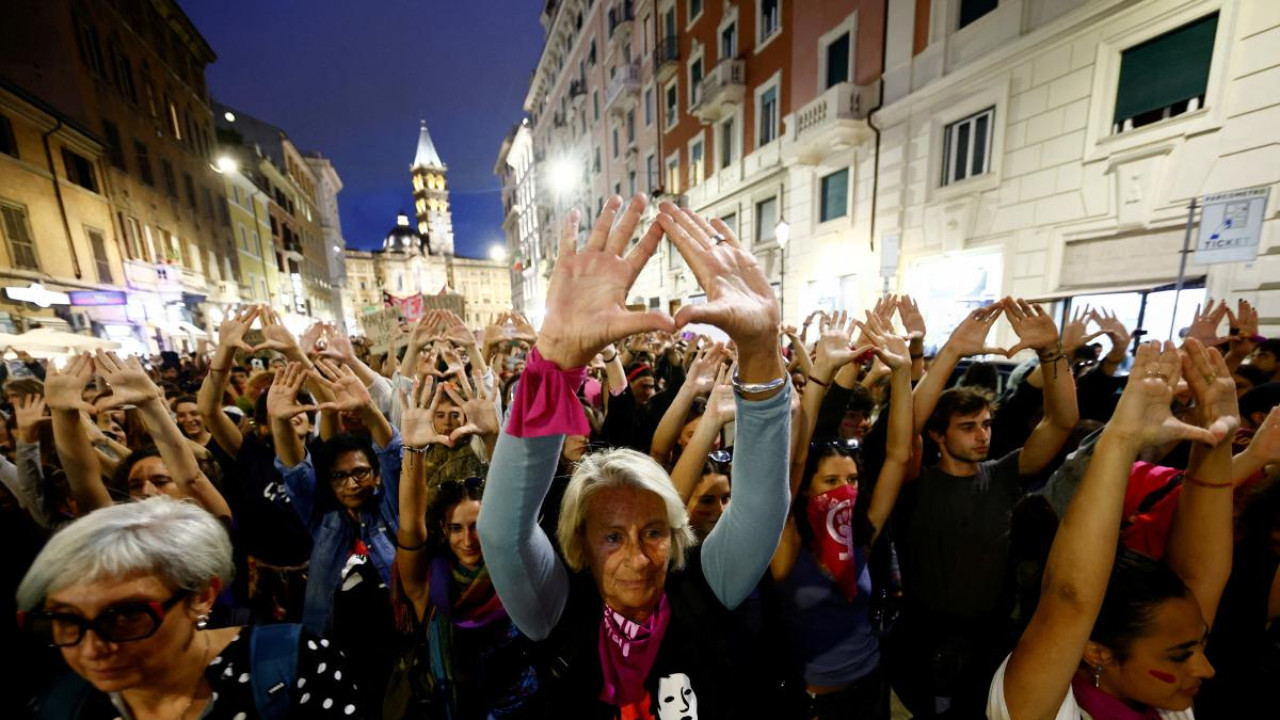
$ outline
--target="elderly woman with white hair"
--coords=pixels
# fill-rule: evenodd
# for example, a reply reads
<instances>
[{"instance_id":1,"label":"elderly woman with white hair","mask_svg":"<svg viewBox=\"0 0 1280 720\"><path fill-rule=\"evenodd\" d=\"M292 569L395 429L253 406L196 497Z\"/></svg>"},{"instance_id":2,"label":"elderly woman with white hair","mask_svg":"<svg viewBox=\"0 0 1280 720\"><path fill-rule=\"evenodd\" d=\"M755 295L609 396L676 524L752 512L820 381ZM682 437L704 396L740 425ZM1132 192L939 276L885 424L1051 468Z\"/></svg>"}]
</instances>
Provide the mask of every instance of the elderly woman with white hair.
<instances>
[{"instance_id":1,"label":"elderly woman with white hair","mask_svg":"<svg viewBox=\"0 0 1280 720\"><path fill-rule=\"evenodd\" d=\"M789 384L777 349L778 304L764 273L727 226L664 203L657 221L623 258L646 202L637 195L614 228L622 198L610 199L582 249L577 249L577 212L565 229L548 296L547 315L522 379L505 429L497 444L478 528L493 582L511 618L526 636L545 641L552 659L545 684L548 704L557 716L580 718L644 717L704 719L742 715L752 704L750 688L742 688L737 658L726 653L727 616L761 580L778 541L788 507ZM637 332L674 329L689 322L715 323L735 341L738 354L734 500L707 539L698 547L682 500L664 469L648 456L629 450L612 450L584 457L575 471L563 499L558 531L564 562L538 524L540 506L553 477L564 436L585 433L586 421L574 394L592 357L609 343ZM674 319L660 312L630 313L625 305L629 289L665 233L679 249L708 295L706 304L683 306Z\"/></svg>"},{"instance_id":2,"label":"elderly woman with white hair","mask_svg":"<svg viewBox=\"0 0 1280 720\"><path fill-rule=\"evenodd\" d=\"M343 682L344 659L328 642L293 625L209 629L205 626L216 595L232 579L232 544L221 522L194 503L162 496L101 509L74 521L50 539L19 586L20 626L56 647L73 672L44 692L36 716L43 718L146 718L226 720L365 716L350 680Z\"/></svg>"}]
</instances>

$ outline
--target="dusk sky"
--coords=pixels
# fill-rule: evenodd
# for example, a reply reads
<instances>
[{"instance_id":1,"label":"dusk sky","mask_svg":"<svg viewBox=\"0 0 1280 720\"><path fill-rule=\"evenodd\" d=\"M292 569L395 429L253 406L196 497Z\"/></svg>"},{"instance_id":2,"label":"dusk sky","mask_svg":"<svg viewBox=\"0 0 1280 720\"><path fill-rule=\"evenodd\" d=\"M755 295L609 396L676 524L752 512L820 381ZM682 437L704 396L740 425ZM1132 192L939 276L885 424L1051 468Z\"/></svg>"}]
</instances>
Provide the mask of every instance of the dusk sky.
<instances>
[{"instance_id":1,"label":"dusk sky","mask_svg":"<svg viewBox=\"0 0 1280 720\"><path fill-rule=\"evenodd\" d=\"M542 47L541 2L532 0L281 0L180 0L181 5L219 57L206 73L213 98L282 128L302 151L318 150L332 160L345 186L339 197L343 233L349 247L367 249L378 246L400 210L413 214L409 168L415 152L420 119L425 119L438 151L449 170L456 248L460 255L484 256L492 243L503 243L500 183L493 170L503 136L523 116L522 103Z\"/></svg>"}]
</instances>

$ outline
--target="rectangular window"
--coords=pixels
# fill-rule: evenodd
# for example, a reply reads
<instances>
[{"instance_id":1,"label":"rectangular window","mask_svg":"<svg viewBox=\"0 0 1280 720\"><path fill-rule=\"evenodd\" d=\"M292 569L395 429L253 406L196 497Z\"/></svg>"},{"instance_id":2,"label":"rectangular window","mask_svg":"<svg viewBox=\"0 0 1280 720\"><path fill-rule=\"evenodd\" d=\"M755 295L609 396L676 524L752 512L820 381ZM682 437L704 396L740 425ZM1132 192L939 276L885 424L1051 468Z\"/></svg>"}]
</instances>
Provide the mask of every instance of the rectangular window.
<instances>
[{"instance_id":1,"label":"rectangular window","mask_svg":"<svg viewBox=\"0 0 1280 720\"><path fill-rule=\"evenodd\" d=\"M149 160L149 152L147 146L139 140L135 140L135 153L137 161L140 179L146 184L153 187L155 185L152 167Z\"/></svg>"},{"instance_id":2,"label":"rectangular window","mask_svg":"<svg viewBox=\"0 0 1280 720\"><path fill-rule=\"evenodd\" d=\"M18 150L11 122L8 117L0 114L0 153L6 154L16 158L18 155Z\"/></svg>"},{"instance_id":3,"label":"rectangular window","mask_svg":"<svg viewBox=\"0 0 1280 720\"><path fill-rule=\"evenodd\" d=\"M242 223L238 225L240 237L240 246L242 251L248 252L250 248L248 237L248 233L246 228Z\"/></svg>"},{"instance_id":4,"label":"rectangular window","mask_svg":"<svg viewBox=\"0 0 1280 720\"><path fill-rule=\"evenodd\" d=\"M703 4L702 0L689 0L688 5L688 18L690 23L691 23L702 15L703 9Z\"/></svg>"},{"instance_id":5,"label":"rectangular window","mask_svg":"<svg viewBox=\"0 0 1280 720\"><path fill-rule=\"evenodd\" d=\"M91 72L100 77L106 78L106 66L97 30L88 20L81 20L79 28L79 42L82 59Z\"/></svg>"},{"instance_id":6,"label":"rectangular window","mask_svg":"<svg viewBox=\"0 0 1280 720\"><path fill-rule=\"evenodd\" d=\"M70 182L93 192L99 192L92 162L86 158L66 148L62 148L62 155L67 177Z\"/></svg>"},{"instance_id":7,"label":"rectangular window","mask_svg":"<svg viewBox=\"0 0 1280 720\"><path fill-rule=\"evenodd\" d=\"M656 156L651 153L646 157L647 186L647 190L651 192L656 188L661 186L658 165Z\"/></svg>"},{"instance_id":8,"label":"rectangular window","mask_svg":"<svg viewBox=\"0 0 1280 720\"><path fill-rule=\"evenodd\" d=\"M139 223L134 217L125 217L121 213L122 223L125 234L126 248L130 258L135 259L144 259L142 239Z\"/></svg>"},{"instance_id":9,"label":"rectangular window","mask_svg":"<svg viewBox=\"0 0 1280 720\"><path fill-rule=\"evenodd\" d=\"M89 238L99 283L109 284L114 283L104 237L102 231L86 227L85 231Z\"/></svg>"},{"instance_id":10,"label":"rectangular window","mask_svg":"<svg viewBox=\"0 0 1280 720\"><path fill-rule=\"evenodd\" d=\"M679 157L677 152L667 159L667 175L666 179L667 191L671 194L676 195L680 193L679 172Z\"/></svg>"},{"instance_id":11,"label":"rectangular window","mask_svg":"<svg viewBox=\"0 0 1280 720\"><path fill-rule=\"evenodd\" d=\"M176 105L170 98L167 103L171 129L174 138L179 141L183 141L183 135L178 112Z\"/></svg>"},{"instance_id":12,"label":"rectangular window","mask_svg":"<svg viewBox=\"0 0 1280 720\"><path fill-rule=\"evenodd\" d=\"M988 172L990 160L991 135L995 108L992 107L946 126L944 138L944 157L942 185L946 185Z\"/></svg>"},{"instance_id":13,"label":"rectangular window","mask_svg":"<svg viewBox=\"0 0 1280 720\"><path fill-rule=\"evenodd\" d=\"M735 236L738 234L738 228L737 215L736 212L727 214L721 217L721 221L726 225Z\"/></svg>"},{"instance_id":14,"label":"rectangular window","mask_svg":"<svg viewBox=\"0 0 1280 720\"><path fill-rule=\"evenodd\" d=\"M113 46L112 51L116 86L120 93L132 103L137 105L138 97L131 62L128 56L118 47Z\"/></svg>"},{"instance_id":15,"label":"rectangular window","mask_svg":"<svg viewBox=\"0 0 1280 720\"><path fill-rule=\"evenodd\" d=\"M957 28L963 28L996 9L998 5L998 0L961 0L960 5L958 24Z\"/></svg>"},{"instance_id":16,"label":"rectangular window","mask_svg":"<svg viewBox=\"0 0 1280 720\"><path fill-rule=\"evenodd\" d=\"M262 248L260 236L258 232L254 230L253 237L253 251L255 256L260 257L262 256Z\"/></svg>"},{"instance_id":17,"label":"rectangular window","mask_svg":"<svg viewBox=\"0 0 1280 720\"><path fill-rule=\"evenodd\" d=\"M601 160L601 150L599 146L594 147L593 170L594 173L600 173L602 165Z\"/></svg>"},{"instance_id":18,"label":"rectangular window","mask_svg":"<svg viewBox=\"0 0 1280 720\"><path fill-rule=\"evenodd\" d=\"M612 143L612 156L616 159L619 154L619 134L618 129L615 124L611 131Z\"/></svg>"},{"instance_id":19,"label":"rectangular window","mask_svg":"<svg viewBox=\"0 0 1280 720\"><path fill-rule=\"evenodd\" d=\"M599 122L600 118L599 91L595 89L592 93L593 111L593 117L594 121Z\"/></svg>"},{"instance_id":20,"label":"rectangular window","mask_svg":"<svg viewBox=\"0 0 1280 720\"><path fill-rule=\"evenodd\" d=\"M848 212L848 188L849 170L846 168L821 178L821 196L820 221L825 222L846 216Z\"/></svg>"},{"instance_id":21,"label":"rectangular window","mask_svg":"<svg viewBox=\"0 0 1280 720\"><path fill-rule=\"evenodd\" d=\"M629 146L635 142L635 113L633 108L628 110L626 116L626 137L628 145Z\"/></svg>"},{"instance_id":22,"label":"rectangular window","mask_svg":"<svg viewBox=\"0 0 1280 720\"><path fill-rule=\"evenodd\" d=\"M737 33L737 22L735 21L722 28L720 32L719 43L720 59L730 59L736 57L738 48Z\"/></svg>"},{"instance_id":23,"label":"rectangular window","mask_svg":"<svg viewBox=\"0 0 1280 720\"><path fill-rule=\"evenodd\" d=\"M719 125L719 135L718 140L720 161L718 166L722 169L729 167L735 160L735 119L730 117Z\"/></svg>"},{"instance_id":24,"label":"rectangular window","mask_svg":"<svg viewBox=\"0 0 1280 720\"><path fill-rule=\"evenodd\" d=\"M676 125L678 112L678 90L677 83L674 79L665 89L665 96L666 103L665 110L666 128L669 129Z\"/></svg>"},{"instance_id":25,"label":"rectangular window","mask_svg":"<svg viewBox=\"0 0 1280 720\"><path fill-rule=\"evenodd\" d=\"M774 241L776 237L776 228L778 220L777 209L777 198L773 197L757 203L755 216L756 224L755 234L757 243L764 243Z\"/></svg>"},{"instance_id":26,"label":"rectangular window","mask_svg":"<svg viewBox=\"0 0 1280 720\"><path fill-rule=\"evenodd\" d=\"M826 46L827 75L825 87L830 88L840 83L848 82L851 76L850 59L851 39L850 34L846 32Z\"/></svg>"},{"instance_id":27,"label":"rectangular window","mask_svg":"<svg viewBox=\"0 0 1280 720\"><path fill-rule=\"evenodd\" d=\"M588 57L588 62L591 66L595 66L597 60L596 45L595 40L592 40L589 50Z\"/></svg>"},{"instance_id":28,"label":"rectangular window","mask_svg":"<svg viewBox=\"0 0 1280 720\"><path fill-rule=\"evenodd\" d=\"M774 85L765 91L760 97L760 115L757 147L763 147L777 138L778 132L778 87Z\"/></svg>"},{"instance_id":29,"label":"rectangular window","mask_svg":"<svg viewBox=\"0 0 1280 720\"><path fill-rule=\"evenodd\" d=\"M162 173L167 193L172 197L176 199L178 196L178 190L174 168L168 159L161 159Z\"/></svg>"},{"instance_id":30,"label":"rectangular window","mask_svg":"<svg viewBox=\"0 0 1280 720\"><path fill-rule=\"evenodd\" d=\"M4 203L0 203L0 215L3 219L3 229L13 267L20 269L39 270L34 247L34 242L25 207Z\"/></svg>"},{"instance_id":31,"label":"rectangular window","mask_svg":"<svg viewBox=\"0 0 1280 720\"><path fill-rule=\"evenodd\" d=\"M689 72L690 76L689 91L689 106L693 107L699 102L702 89L702 82L704 74L703 67L703 59L700 57L691 62Z\"/></svg>"},{"instance_id":32,"label":"rectangular window","mask_svg":"<svg viewBox=\"0 0 1280 720\"><path fill-rule=\"evenodd\" d=\"M653 124L654 106L654 89L651 87L647 87L644 92L644 121L645 127L649 127Z\"/></svg>"},{"instance_id":33,"label":"rectangular window","mask_svg":"<svg viewBox=\"0 0 1280 720\"><path fill-rule=\"evenodd\" d=\"M111 165L123 171L127 171L124 153L118 128L114 123L104 121L103 124L107 155L109 161Z\"/></svg>"},{"instance_id":34,"label":"rectangular window","mask_svg":"<svg viewBox=\"0 0 1280 720\"><path fill-rule=\"evenodd\" d=\"M637 183L636 172L633 170L629 172L629 192L628 196L634 196L637 189L636 185Z\"/></svg>"},{"instance_id":35,"label":"rectangular window","mask_svg":"<svg viewBox=\"0 0 1280 720\"><path fill-rule=\"evenodd\" d=\"M760 15L758 19L759 35L759 41L758 45L762 44L781 30L781 0L759 0Z\"/></svg>"},{"instance_id":36,"label":"rectangular window","mask_svg":"<svg viewBox=\"0 0 1280 720\"><path fill-rule=\"evenodd\" d=\"M704 141L700 138L690 145L689 183L689 187L693 187L701 183L704 178Z\"/></svg>"},{"instance_id":37,"label":"rectangular window","mask_svg":"<svg viewBox=\"0 0 1280 720\"><path fill-rule=\"evenodd\" d=\"M1122 54L1114 120L1116 133L1126 131L1203 107L1219 14L1215 13L1125 50Z\"/></svg>"},{"instance_id":38,"label":"rectangular window","mask_svg":"<svg viewBox=\"0 0 1280 720\"><path fill-rule=\"evenodd\" d=\"M193 210L198 210L195 188L192 176L184 171L183 176L186 194L188 203ZM210 206L210 212L212 209Z\"/></svg>"}]
</instances>

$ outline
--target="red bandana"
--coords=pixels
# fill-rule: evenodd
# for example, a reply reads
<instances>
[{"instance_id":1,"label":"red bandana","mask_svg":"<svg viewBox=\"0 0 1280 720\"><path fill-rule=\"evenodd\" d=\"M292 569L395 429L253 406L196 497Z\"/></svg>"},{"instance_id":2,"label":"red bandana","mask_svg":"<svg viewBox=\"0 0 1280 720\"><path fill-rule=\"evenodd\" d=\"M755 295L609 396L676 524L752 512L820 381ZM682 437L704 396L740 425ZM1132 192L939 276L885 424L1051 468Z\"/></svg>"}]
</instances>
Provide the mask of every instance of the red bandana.
<instances>
[{"instance_id":1,"label":"red bandana","mask_svg":"<svg viewBox=\"0 0 1280 720\"><path fill-rule=\"evenodd\" d=\"M857 595L859 570L856 559L853 535L853 511L857 500L858 488L857 484L847 484L809 498L806 510L809 526L812 531L819 561L824 569L829 573L848 600L852 601Z\"/></svg>"}]
</instances>

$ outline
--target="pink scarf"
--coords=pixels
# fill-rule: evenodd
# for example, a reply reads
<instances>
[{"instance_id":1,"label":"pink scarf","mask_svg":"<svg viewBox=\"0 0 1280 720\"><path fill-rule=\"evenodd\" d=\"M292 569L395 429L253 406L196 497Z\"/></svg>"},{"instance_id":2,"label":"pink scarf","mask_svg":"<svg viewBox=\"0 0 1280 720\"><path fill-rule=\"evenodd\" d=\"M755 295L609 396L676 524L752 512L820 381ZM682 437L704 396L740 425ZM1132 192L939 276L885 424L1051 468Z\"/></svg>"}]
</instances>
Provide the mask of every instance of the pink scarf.
<instances>
[{"instance_id":1,"label":"pink scarf","mask_svg":"<svg viewBox=\"0 0 1280 720\"><path fill-rule=\"evenodd\" d=\"M624 707L643 700L646 695L645 682L653 666L669 621L670 610L664 594L660 600L657 609L644 623L638 624L630 621L605 604L599 637L598 652L604 680L600 700L618 707Z\"/></svg>"},{"instance_id":2,"label":"pink scarf","mask_svg":"<svg viewBox=\"0 0 1280 720\"><path fill-rule=\"evenodd\" d=\"M819 560L823 568L828 572L847 599L852 602L857 594L860 569L857 562L853 536L853 511L857 500L858 488L856 484L841 486L809 498L806 509L806 513Z\"/></svg>"},{"instance_id":3,"label":"pink scarf","mask_svg":"<svg viewBox=\"0 0 1280 720\"><path fill-rule=\"evenodd\" d=\"M1160 720L1160 714L1154 709L1148 708L1144 711L1135 710L1121 700L1093 686L1091 679L1084 672L1078 672L1073 676L1071 689L1077 704L1095 720Z\"/></svg>"}]
</instances>

